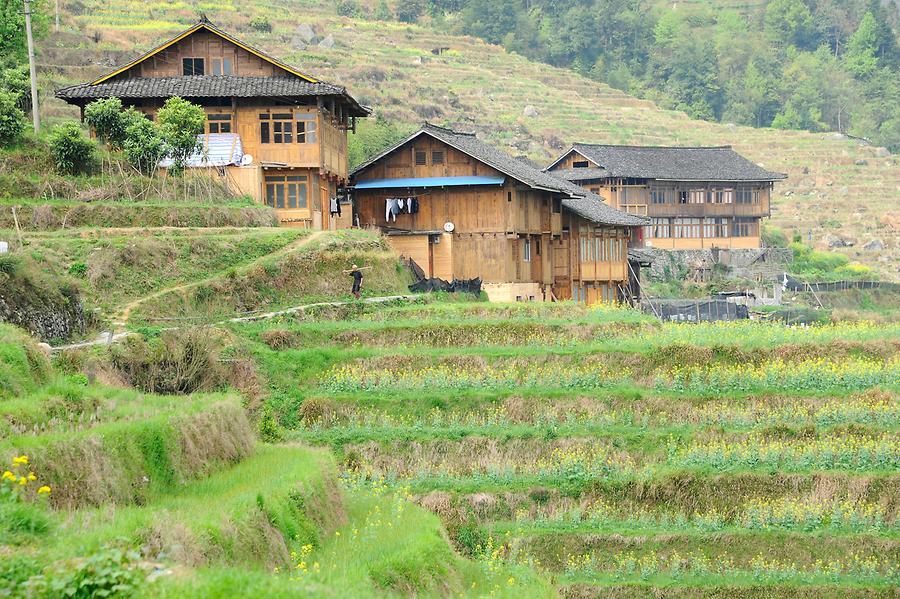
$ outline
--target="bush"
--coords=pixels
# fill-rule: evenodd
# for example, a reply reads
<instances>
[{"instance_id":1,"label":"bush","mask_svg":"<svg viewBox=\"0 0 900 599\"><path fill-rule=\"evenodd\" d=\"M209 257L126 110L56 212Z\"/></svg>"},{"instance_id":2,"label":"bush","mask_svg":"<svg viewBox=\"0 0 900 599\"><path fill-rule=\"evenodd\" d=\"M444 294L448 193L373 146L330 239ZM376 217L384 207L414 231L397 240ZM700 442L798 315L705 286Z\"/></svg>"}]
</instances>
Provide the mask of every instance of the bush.
<instances>
[{"instance_id":1,"label":"bush","mask_svg":"<svg viewBox=\"0 0 900 599\"><path fill-rule=\"evenodd\" d=\"M337 14L340 16L359 18L365 16L365 14L357 0L340 0L337 4Z\"/></svg>"},{"instance_id":2,"label":"bush","mask_svg":"<svg viewBox=\"0 0 900 599\"><path fill-rule=\"evenodd\" d=\"M144 117L132 120L126 129L126 134L123 144L123 151L128 162L142 174L149 175L156 171L160 161L166 156L168 150L165 141L161 136L158 126Z\"/></svg>"},{"instance_id":3,"label":"bush","mask_svg":"<svg viewBox=\"0 0 900 599\"><path fill-rule=\"evenodd\" d=\"M169 150L169 155L174 163L170 170L175 173L180 173L184 168L187 160L199 147L201 142L198 136L203 133L206 121L206 114L202 107L178 97L168 98L158 113L158 120L161 134Z\"/></svg>"},{"instance_id":4,"label":"bush","mask_svg":"<svg viewBox=\"0 0 900 599\"><path fill-rule=\"evenodd\" d=\"M126 551L116 548L106 548L72 565L66 565L50 574L32 577L24 584L28 592L25 596L47 596L86 599L98 597L127 596L134 594L144 584L145 572L137 565L141 555L135 551Z\"/></svg>"},{"instance_id":5,"label":"bush","mask_svg":"<svg viewBox=\"0 0 900 599\"><path fill-rule=\"evenodd\" d=\"M9 145L18 140L24 130L25 124L25 115L23 111L17 107L17 99L15 95L9 92L0 90L0 145Z\"/></svg>"},{"instance_id":6,"label":"bush","mask_svg":"<svg viewBox=\"0 0 900 599\"><path fill-rule=\"evenodd\" d=\"M253 18L250 22L250 27L260 32L268 33L272 31L272 26L267 17L263 16L258 16Z\"/></svg>"},{"instance_id":7,"label":"bush","mask_svg":"<svg viewBox=\"0 0 900 599\"><path fill-rule=\"evenodd\" d=\"M217 343L205 329L189 329L182 331L165 332L160 338L147 341L138 337L130 337L125 343L111 349L111 362L128 383L147 392L165 394L185 394L212 389L220 385L224 379L223 372L218 360Z\"/></svg>"},{"instance_id":8,"label":"bush","mask_svg":"<svg viewBox=\"0 0 900 599\"><path fill-rule=\"evenodd\" d=\"M54 128L50 136L50 151L56 167L59 172L65 174L75 174L89 172L96 163L96 143L85 137L79 124L75 122L67 122Z\"/></svg>"},{"instance_id":9,"label":"bush","mask_svg":"<svg viewBox=\"0 0 900 599\"><path fill-rule=\"evenodd\" d=\"M121 149L126 137L126 131L130 123L131 116L127 116L120 99L114 97L94 101L88 104L85 109L85 122L93 129L97 136L111 147Z\"/></svg>"}]
</instances>

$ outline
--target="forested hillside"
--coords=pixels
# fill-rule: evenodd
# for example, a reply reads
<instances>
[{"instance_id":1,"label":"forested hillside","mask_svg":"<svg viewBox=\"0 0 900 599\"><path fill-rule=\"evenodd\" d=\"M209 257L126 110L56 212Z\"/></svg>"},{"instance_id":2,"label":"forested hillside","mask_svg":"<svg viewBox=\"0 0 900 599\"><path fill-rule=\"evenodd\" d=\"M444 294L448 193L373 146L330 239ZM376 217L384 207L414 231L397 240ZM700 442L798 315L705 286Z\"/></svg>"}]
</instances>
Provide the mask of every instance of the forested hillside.
<instances>
[{"instance_id":1,"label":"forested hillside","mask_svg":"<svg viewBox=\"0 0 900 599\"><path fill-rule=\"evenodd\" d=\"M392 16L403 21L430 20L436 28L476 36L535 60L572 69L585 76L666 107L684 111L694 118L784 129L849 132L897 150L900 146L900 56L896 34L900 11L896 0L761 0L750 2L699 0L680 2L653 0L505 0L490 2L464 0L403 0ZM347 15L387 18L384 0L371 12L356 0L338 2L338 11Z\"/></svg>"}]
</instances>

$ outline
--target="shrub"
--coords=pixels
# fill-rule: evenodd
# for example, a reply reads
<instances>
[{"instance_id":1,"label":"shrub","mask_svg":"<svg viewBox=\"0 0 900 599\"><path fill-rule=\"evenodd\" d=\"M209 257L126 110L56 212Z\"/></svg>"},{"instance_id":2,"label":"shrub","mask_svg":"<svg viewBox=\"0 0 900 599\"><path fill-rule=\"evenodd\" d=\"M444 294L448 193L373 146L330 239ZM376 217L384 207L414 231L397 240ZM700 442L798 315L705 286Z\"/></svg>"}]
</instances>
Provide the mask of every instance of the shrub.
<instances>
[{"instance_id":1,"label":"shrub","mask_svg":"<svg viewBox=\"0 0 900 599\"><path fill-rule=\"evenodd\" d=\"M299 343L299 339L295 333L284 329L271 329L261 333L261 340L272 349L276 351L286 349L297 347Z\"/></svg>"},{"instance_id":2,"label":"shrub","mask_svg":"<svg viewBox=\"0 0 900 599\"><path fill-rule=\"evenodd\" d=\"M253 18L250 22L250 27L260 32L268 33L272 31L272 26L267 17L263 16L258 16Z\"/></svg>"},{"instance_id":3,"label":"shrub","mask_svg":"<svg viewBox=\"0 0 900 599\"><path fill-rule=\"evenodd\" d=\"M27 596L43 596L66 597L77 599L86 599L98 597L127 596L134 594L144 584L145 574L138 565L140 554L135 551L127 551L116 548L105 548L85 559L80 560L73 565L67 565L46 575L34 576L26 582Z\"/></svg>"},{"instance_id":4,"label":"shrub","mask_svg":"<svg viewBox=\"0 0 900 599\"><path fill-rule=\"evenodd\" d=\"M70 265L68 269L68 273L73 276L80 278L84 278L87 273L87 265L82 262L77 262Z\"/></svg>"},{"instance_id":5,"label":"shrub","mask_svg":"<svg viewBox=\"0 0 900 599\"><path fill-rule=\"evenodd\" d=\"M152 122L145 118L133 119L126 129L126 134L123 144L123 151L128 162L136 169L143 174L150 175L157 169L159 162L167 155L167 145L161 135L158 127Z\"/></svg>"},{"instance_id":6,"label":"shrub","mask_svg":"<svg viewBox=\"0 0 900 599\"><path fill-rule=\"evenodd\" d=\"M202 107L178 97L168 98L158 113L158 118L161 134L169 149L169 155L173 161L172 172L179 173L184 169L187 160L199 147L201 142L198 136L203 133L206 121L206 115Z\"/></svg>"},{"instance_id":7,"label":"shrub","mask_svg":"<svg viewBox=\"0 0 900 599\"><path fill-rule=\"evenodd\" d=\"M219 364L216 341L204 329L190 329L182 331L165 332L160 338L149 341L136 337L129 338L120 346L111 348L111 363L131 385L148 392L166 394L186 394L215 388L223 382L223 373Z\"/></svg>"},{"instance_id":8,"label":"shrub","mask_svg":"<svg viewBox=\"0 0 900 599\"><path fill-rule=\"evenodd\" d=\"M269 407L265 407L258 423L258 433L261 440L268 443L276 443L283 440L283 432L277 420Z\"/></svg>"},{"instance_id":9,"label":"shrub","mask_svg":"<svg viewBox=\"0 0 900 599\"><path fill-rule=\"evenodd\" d=\"M363 17L365 14L357 0L341 0L337 2L337 14L340 16L352 17L356 18Z\"/></svg>"},{"instance_id":10,"label":"shrub","mask_svg":"<svg viewBox=\"0 0 900 599\"><path fill-rule=\"evenodd\" d=\"M118 98L108 98L91 102L85 109L85 121L93 129L97 136L111 147L121 149L126 139L128 129L137 119L146 120L144 116L133 108L123 109L122 101Z\"/></svg>"},{"instance_id":11,"label":"shrub","mask_svg":"<svg viewBox=\"0 0 900 599\"><path fill-rule=\"evenodd\" d=\"M9 145L19 139L25 127L25 114L17 105L17 97L12 93L0 90L0 145Z\"/></svg>"},{"instance_id":12,"label":"shrub","mask_svg":"<svg viewBox=\"0 0 900 599\"><path fill-rule=\"evenodd\" d=\"M96 144L84 135L79 124L75 122L67 122L54 128L50 136L50 151L56 167L59 172L65 174L76 174L90 171L94 166L96 159L95 153L96 149Z\"/></svg>"}]
</instances>

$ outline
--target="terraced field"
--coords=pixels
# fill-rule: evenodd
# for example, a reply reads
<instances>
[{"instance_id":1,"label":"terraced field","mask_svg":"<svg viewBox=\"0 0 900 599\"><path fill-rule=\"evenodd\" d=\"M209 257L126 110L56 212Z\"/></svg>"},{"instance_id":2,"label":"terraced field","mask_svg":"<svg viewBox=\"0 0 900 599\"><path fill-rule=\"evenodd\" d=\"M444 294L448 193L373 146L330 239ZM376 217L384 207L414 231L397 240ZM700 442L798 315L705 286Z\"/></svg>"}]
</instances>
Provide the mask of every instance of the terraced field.
<instances>
[{"instance_id":1,"label":"terraced field","mask_svg":"<svg viewBox=\"0 0 900 599\"><path fill-rule=\"evenodd\" d=\"M800 329L755 322L698 325L662 324L626 309L555 305L427 304L352 314L330 315L235 327L270 382L269 403L289 439L330 448L337 456L346 486L407 494L441 518L458 550L490 568L513 565L533 567L565 596L788 596L893 596L900 581L900 531L897 520L900 456L900 330L897 325L845 324Z\"/></svg>"}]
</instances>

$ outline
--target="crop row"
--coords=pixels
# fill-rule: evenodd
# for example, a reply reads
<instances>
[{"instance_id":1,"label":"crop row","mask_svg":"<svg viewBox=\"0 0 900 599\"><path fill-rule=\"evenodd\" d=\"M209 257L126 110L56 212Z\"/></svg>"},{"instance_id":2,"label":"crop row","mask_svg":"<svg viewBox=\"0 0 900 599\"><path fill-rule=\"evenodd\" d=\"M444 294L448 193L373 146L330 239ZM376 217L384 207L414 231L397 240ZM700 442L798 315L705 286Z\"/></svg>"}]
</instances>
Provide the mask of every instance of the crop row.
<instances>
[{"instance_id":1,"label":"crop row","mask_svg":"<svg viewBox=\"0 0 900 599\"><path fill-rule=\"evenodd\" d=\"M443 390L503 390L552 388L574 390L602 389L624 384L637 374L626 368L613 368L597 361L574 365L550 362L546 364L448 365L372 369L360 363L333 367L319 379L319 389L332 393L350 393L362 391ZM821 359L809 359L791 363L778 359L755 365L738 365L718 364L673 369L656 377L656 389L701 394L717 394L763 390L779 390L825 392L862 390L881 385L894 385L900 378L900 357L896 356L887 361L854 358L838 362Z\"/></svg>"}]
</instances>

